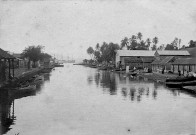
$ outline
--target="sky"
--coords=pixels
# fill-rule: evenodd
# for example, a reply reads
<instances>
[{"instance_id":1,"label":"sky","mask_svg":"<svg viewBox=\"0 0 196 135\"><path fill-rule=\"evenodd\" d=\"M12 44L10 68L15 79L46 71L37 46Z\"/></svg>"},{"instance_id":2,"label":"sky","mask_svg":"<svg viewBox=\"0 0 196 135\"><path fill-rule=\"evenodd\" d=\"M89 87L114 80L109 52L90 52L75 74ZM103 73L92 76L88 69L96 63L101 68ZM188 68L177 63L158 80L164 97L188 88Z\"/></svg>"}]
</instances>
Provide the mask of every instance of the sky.
<instances>
[{"instance_id":1,"label":"sky","mask_svg":"<svg viewBox=\"0 0 196 135\"><path fill-rule=\"evenodd\" d=\"M86 52L87 48L90 46L95 47L96 43L111 42L120 44L120 42L124 37L128 37L139 32L143 33L143 39L158 37L159 41L158 45L171 43L174 39L176 37L181 39L181 45L188 45L189 40L196 40L196 0L112 0L44 0L32 0L28 1L22 0L0 0L0 48L11 52L20 53L27 47L33 45L41 45L45 46L44 51L54 56L61 58L65 58L70 57L83 59L86 58L90 58Z\"/></svg>"}]
</instances>

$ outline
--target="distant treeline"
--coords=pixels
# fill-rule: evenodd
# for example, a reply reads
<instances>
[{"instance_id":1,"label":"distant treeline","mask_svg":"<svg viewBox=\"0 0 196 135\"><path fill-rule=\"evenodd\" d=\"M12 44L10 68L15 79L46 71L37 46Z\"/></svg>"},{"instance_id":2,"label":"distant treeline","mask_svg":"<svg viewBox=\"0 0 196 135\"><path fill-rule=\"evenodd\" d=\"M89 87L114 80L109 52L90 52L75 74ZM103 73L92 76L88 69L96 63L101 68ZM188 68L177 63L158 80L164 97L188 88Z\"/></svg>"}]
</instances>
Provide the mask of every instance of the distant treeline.
<instances>
[{"instance_id":1,"label":"distant treeline","mask_svg":"<svg viewBox=\"0 0 196 135\"><path fill-rule=\"evenodd\" d=\"M106 62L113 61L114 63L116 52L116 50L119 50L125 48L128 50L177 50L186 48L185 44L181 46L181 39L176 37L174 39L171 43L164 45L166 44L160 44L162 45L158 46L157 45L159 41L158 37L155 36L152 40L150 38L144 39L143 40L143 36L141 32L138 32L136 35L132 35L130 38L126 37L124 37L121 41L120 45L116 43L111 42L109 43L104 42L100 45L101 44L97 43L94 49L90 46L87 50L87 52L90 56L92 60L93 59L99 63L104 61ZM186 47L196 47L196 41L190 40L189 44L190 45Z\"/></svg>"}]
</instances>

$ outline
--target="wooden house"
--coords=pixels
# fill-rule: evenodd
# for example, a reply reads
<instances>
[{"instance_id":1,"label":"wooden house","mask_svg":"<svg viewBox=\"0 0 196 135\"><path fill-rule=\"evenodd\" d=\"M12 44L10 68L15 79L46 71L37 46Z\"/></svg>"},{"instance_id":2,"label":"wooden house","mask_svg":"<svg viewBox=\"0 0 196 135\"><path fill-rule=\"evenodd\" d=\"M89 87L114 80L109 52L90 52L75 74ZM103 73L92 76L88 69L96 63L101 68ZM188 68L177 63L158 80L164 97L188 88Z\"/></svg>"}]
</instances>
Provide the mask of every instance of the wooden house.
<instances>
[{"instance_id":1,"label":"wooden house","mask_svg":"<svg viewBox=\"0 0 196 135\"><path fill-rule=\"evenodd\" d=\"M154 59L154 55L155 51L145 50L117 50L116 57L116 61L115 63L117 68L120 61L121 63L124 67L125 69L125 66L129 66L131 70L134 67L139 68L143 68L148 67L146 68L151 68L151 63L152 63Z\"/></svg>"},{"instance_id":2,"label":"wooden house","mask_svg":"<svg viewBox=\"0 0 196 135\"><path fill-rule=\"evenodd\" d=\"M156 72L158 72L162 71L163 67L165 70L165 71L170 70L172 70L172 67L171 66L174 61L179 58L186 58L190 57L190 55L188 51L186 50L165 50L161 51L157 50L155 53L155 59L152 63L152 70Z\"/></svg>"},{"instance_id":3,"label":"wooden house","mask_svg":"<svg viewBox=\"0 0 196 135\"><path fill-rule=\"evenodd\" d=\"M4 81L11 78L12 75L14 78L14 71L15 67L14 69L14 63L13 65L15 57L11 55L5 51L0 48L0 81Z\"/></svg>"},{"instance_id":4,"label":"wooden house","mask_svg":"<svg viewBox=\"0 0 196 135\"><path fill-rule=\"evenodd\" d=\"M174 73L178 73L179 70L182 74L183 74L188 71L189 72L193 71L191 72L196 72L196 58L192 57L190 58L180 58L176 60L171 64L172 66L172 70Z\"/></svg>"}]
</instances>

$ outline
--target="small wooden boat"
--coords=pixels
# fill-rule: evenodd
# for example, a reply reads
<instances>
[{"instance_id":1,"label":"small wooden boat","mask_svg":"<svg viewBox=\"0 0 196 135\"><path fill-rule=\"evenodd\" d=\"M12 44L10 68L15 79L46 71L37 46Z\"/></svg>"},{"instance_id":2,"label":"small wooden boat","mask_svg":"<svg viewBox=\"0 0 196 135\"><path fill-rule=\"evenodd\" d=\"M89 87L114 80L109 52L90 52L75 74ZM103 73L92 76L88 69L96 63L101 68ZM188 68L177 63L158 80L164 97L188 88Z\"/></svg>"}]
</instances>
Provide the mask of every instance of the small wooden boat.
<instances>
[{"instance_id":1,"label":"small wooden boat","mask_svg":"<svg viewBox=\"0 0 196 135\"><path fill-rule=\"evenodd\" d=\"M135 76L139 73L135 72L130 72L126 74L130 75Z\"/></svg>"},{"instance_id":2,"label":"small wooden boat","mask_svg":"<svg viewBox=\"0 0 196 135\"><path fill-rule=\"evenodd\" d=\"M166 82L165 82L168 87L172 87L181 88L184 86L191 86L196 85L196 78L192 76L190 77L178 77L174 79L166 79Z\"/></svg>"},{"instance_id":3,"label":"small wooden boat","mask_svg":"<svg viewBox=\"0 0 196 135\"><path fill-rule=\"evenodd\" d=\"M184 86L183 88L186 90L193 92L195 92L196 94L196 86Z\"/></svg>"},{"instance_id":4,"label":"small wooden boat","mask_svg":"<svg viewBox=\"0 0 196 135\"><path fill-rule=\"evenodd\" d=\"M21 91L31 90L35 90L36 89L36 85L30 85L23 87L19 87L18 90Z\"/></svg>"},{"instance_id":5,"label":"small wooden boat","mask_svg":"<svg viewBox=\"0 0 196 135\"><path fill-rule=\"evenodd\" d=\"M40 72L45 73L50 73L52 69L53 68L45 68Z\"/></svg>"},{"instance_id":6,"label":"small wooden boat","mask_svg":"<svg viewBox=\"0 0 196 135\"><path fill-rule=\"evenodd\" d=\"M58 67L64 67L64 65L62 64L56 64L53 66Z\"/></svg>"},{"instance_id":7,"label":"small wooden boat","mask_svg":"<svg viewBox=\"0 0 196 135\"><path fill-rule=\"evenodd\" d=\"M43 82L44 81L44 77L42 76L37 75L35 76L34 76L32 80L31 79L30 84L33 84L31 85L35 84L35 85Z\"/></svg>"}]
</instances>

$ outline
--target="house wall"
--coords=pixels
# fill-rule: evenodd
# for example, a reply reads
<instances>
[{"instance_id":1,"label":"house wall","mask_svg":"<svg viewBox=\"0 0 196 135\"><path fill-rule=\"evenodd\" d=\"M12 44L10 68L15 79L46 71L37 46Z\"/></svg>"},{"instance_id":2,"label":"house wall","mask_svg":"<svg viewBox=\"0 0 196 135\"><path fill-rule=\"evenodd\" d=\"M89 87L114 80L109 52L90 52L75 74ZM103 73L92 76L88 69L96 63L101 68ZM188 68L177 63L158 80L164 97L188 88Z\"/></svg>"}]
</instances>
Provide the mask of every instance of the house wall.
<instances>
[{"instance_id":1,"label":"house wall","mask_svg":"<svg viewBox=\"0 0 196 135\"><path fill-rule=\"evenodd\" d=\"M125 57L121 56L120 59L121 61L124 66L125 68L125 66L129 66L130 68L131 69L135 67L138 68L152 68L151 62L149 62L149 58L153 58L152 59L155 57L150 57L148 56L144 57L132 56L128 57L128 56ZM126 62L125 59L126 58L136 59L137 60L133 62ZM146 61L144 60L148 59L148 61ZM139 58L139 61L136 61L138 60Z\"/></svg>"},{"instance_id":2,"label":"house wall","mask_svg":"<svg viewBox=\"0 0 196 135\"><path fill-rule=\"evenodd\" d=\"M178 65L174 65L174 73L178 73L178 66L179 66L179 70L180 70L182 74L184 70L184 72L189 71L196 72L196 64L194 65ZM173 66L171 67L172 69L173 72Z\"/></svg>"}]
</instances>

